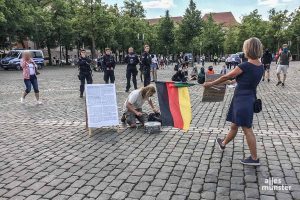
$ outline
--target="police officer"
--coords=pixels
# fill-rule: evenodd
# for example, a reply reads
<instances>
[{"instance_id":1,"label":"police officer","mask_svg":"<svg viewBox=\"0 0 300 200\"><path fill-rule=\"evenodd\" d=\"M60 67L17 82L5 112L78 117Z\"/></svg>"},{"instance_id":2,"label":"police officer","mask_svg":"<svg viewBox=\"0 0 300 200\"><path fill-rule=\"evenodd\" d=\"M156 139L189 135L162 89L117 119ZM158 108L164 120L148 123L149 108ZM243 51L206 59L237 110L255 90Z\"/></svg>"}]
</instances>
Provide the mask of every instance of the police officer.
<instances>
[{"instance_id":1,"label":"police officer","mask_svg":"<svg viewBox=\"0 0 300 200\"><path fill-rule=\"evenodd\" d=\"M139 60L137 55L134 52L134 50L131 46L128 50L128 54L125 58L125 63L127 63L127 67L126 74L127 81L126 92L129 92L129 90L131 86L130 84L131 76L132 74L132 78L133 84L135 89L137 89L137 82L136 77L138 73L137 66L138 63L139 65Z\"/></svg>"},{"instance_id":2,"label":"police officer","mask_svg":"<svg viewBox=\"0 0 300 200\"><path fill-rule=\"evenodd\" d=\"M111 52L110 48L106 48L105 51L105 55L103 57L103 61L102 63L104 71L104 80L106 84L108 84L110 79L110 83L114 83L115 79L114 71L116 63L115 62L114 58L111 54Z\"/></svg>"},{"instance_id":3,"label":"police officer","mask_svg":"<svg viewBox=\"0 0 300 200\"><path fill-rule=\"evenodd\" d=\"M149 45L145 45L144 48L144 53L142 55L142 60L141 58L142 65L144 76L144 87L148 86L150 84L151 80L150 71L151 71L150 67L151 63L151 57L149 53L150 48Z\"/></svg>"},{"instance_id":4,"label":"police officer","mask_svg":"<svg viewBox=\"0 0 300 200\"><path fill-rule=\"evenodd\" d=\"M85 79L87 82L87 84L92 84L93 82L92 75L92 71L90 66L92 62L93 61L86 57L86 52L85 50L81 50L80 55L78 62L79 73L78 77L81 82L80 87L80 98L84 97L83 96L84 91L85 87Z\"/></svg>"}]
</instances>

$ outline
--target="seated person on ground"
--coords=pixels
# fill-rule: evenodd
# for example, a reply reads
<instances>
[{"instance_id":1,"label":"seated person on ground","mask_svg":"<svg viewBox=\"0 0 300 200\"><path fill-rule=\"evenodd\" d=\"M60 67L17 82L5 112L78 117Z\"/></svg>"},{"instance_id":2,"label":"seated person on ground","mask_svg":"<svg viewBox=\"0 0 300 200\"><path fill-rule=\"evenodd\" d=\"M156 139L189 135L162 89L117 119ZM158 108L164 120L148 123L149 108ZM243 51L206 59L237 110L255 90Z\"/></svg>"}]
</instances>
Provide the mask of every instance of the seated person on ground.
<instances>
[{"instance_id":1,"label":"seated person on ground","mask_svg":"<svg viewBox=\"0 0 300 200\"><path fill-rule=\"evenodd\" d=\"M222 69L220 73L220 74L224 75L227 74L228 70L227 71L226 65L223 65Z\"/></svg>"},{"instance_id":2,"label":"seated person on ground","mask_svg":"<svg viewBox=\"0 0 300 200\"><path fill-rule=\"evenodd\" d=\"M158 112L154 106L151 99L149 98L152 97L156 92L155 87L152 85L148 85L148 86L132 91L129 95L125 102L124 107L124 113L121 120L124 124L126 121L130 127L135 128L136 126L136 119L138 119L143 126L145 124L144 123L148 121L148 116L147 114L142 112L142 108L145 101L148 101L148 103L154 112L156 113Z\"/></svg>"},{"instance_id":3,"label":"seated person on ground","mask_svg":"<svg viewBox=\"0 0 300 200\"><path fill-rule=\"evenodd\" d=\"M200 71L198 75L198 82L199 84L203 84L205 81L205 71L204 67L201 67Z\"/></svg>"},{"instance_id":4,"label":"seated person on ground","mask_svg":"<svg viewBox=\"0 0 300 200\"><path fill-rule=\"evenodd\" d=\"M181 66L176 73L172 76L172 81L179 82L187 82L187 78L185 77L185 73L183 72Z\"/></svg>"},{"instance_id":5,"label":"seated person on ground","mask_svg":"<svg viewBox=\"0 0 300 200\"><path fill-rule=\"evenodd\" d=\"M207 72L208 76L209 75L215 74L213 67L214 66L209 66Z\"/></svg>"},{"instance_id":6,"label":"seated person on ground","mask_svg":"<svg viewBox=\"0 0 300 200\"><path fill-rule=\"evenodd\" d=\"M190 80L197 80L198 73L197 68L198 67L194 66L192 72L191 71L191 76Z\"/></svg>"}]
</instances>

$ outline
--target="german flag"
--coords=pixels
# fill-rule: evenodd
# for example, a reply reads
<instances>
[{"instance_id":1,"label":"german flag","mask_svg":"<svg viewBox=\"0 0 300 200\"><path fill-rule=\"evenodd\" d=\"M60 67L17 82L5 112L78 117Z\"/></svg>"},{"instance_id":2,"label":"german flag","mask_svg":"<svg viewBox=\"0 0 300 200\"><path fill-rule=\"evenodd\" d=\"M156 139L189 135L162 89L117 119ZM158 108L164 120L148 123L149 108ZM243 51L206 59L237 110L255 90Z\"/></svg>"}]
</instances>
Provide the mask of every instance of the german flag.
<instances>
[{"instance_id":1,"label":"german flag","mask_svg":"<svg viewBox=\"0 0 300 200\"><path fill-rule=\"evenodd\" d=\"M189 128L192 116L191 109L190 99L188 87L194 84L187 83L167 82L156 82L157 93L161 115L162 123L163 126L172 126L187 131Z\"/></svg>"}]
</instances>

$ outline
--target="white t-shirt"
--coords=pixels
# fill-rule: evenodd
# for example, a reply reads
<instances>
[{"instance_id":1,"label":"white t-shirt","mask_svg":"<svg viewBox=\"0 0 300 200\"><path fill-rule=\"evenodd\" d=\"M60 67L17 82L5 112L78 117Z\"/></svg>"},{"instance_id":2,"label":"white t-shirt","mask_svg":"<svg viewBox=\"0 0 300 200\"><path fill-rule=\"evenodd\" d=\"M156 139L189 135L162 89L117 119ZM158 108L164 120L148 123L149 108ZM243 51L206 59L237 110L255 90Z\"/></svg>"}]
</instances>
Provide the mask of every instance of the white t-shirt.
<instances>
[{"instance_id":1,"label":"white t-shirt","mask_svg":"<svg viewBox=\"0 0 300 200\"><path fill-rule=\"evenodd\" d=\"M30 74L31 75L35 75L35 66L31 63L27 66L29 66Z\"/></svg>"},{"instance_id":2,"label":"white t-shirt","mask_svg":"<svg viewBox=\"0 0 300 200\"><path fill-rule=\"evenodd\" d=\"M124 104L124 112L127 112L128 110L127 105L126 107L127 103L128 102L133 105L134 108L137 109L141 109L145 101L147 101L147 99L144 99L142 98L141 89L137 89L137 90L132 91L129 95Z\"/></svg>"}]
</instances>

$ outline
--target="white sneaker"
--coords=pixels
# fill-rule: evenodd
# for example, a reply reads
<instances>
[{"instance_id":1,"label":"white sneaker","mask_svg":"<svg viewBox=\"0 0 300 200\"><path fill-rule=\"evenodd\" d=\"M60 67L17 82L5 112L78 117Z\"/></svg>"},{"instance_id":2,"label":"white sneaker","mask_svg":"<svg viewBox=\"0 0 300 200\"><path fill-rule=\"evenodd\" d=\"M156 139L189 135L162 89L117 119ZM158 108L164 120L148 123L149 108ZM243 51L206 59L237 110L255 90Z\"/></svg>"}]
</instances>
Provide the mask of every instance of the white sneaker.
<instances>
[{"instance_id":1,"label":"white sneaker","mask_svg":"<svg viewBox=\"0 0 300 200\"><path fill-rule=\"evenodd\" d=\"M41 101L37 101L37 104L40 105L43 103Z\"/></svg>"},{"instance_id":2,"label":"white sneaker","mask_svg":"<svg viewBox=\"0 0 300 200\"><path fill-rule=\"evenodd\" d=\"M22 96L20 100L21 104L24 104L24 98Z\"/></svg>"}]
</instances>

